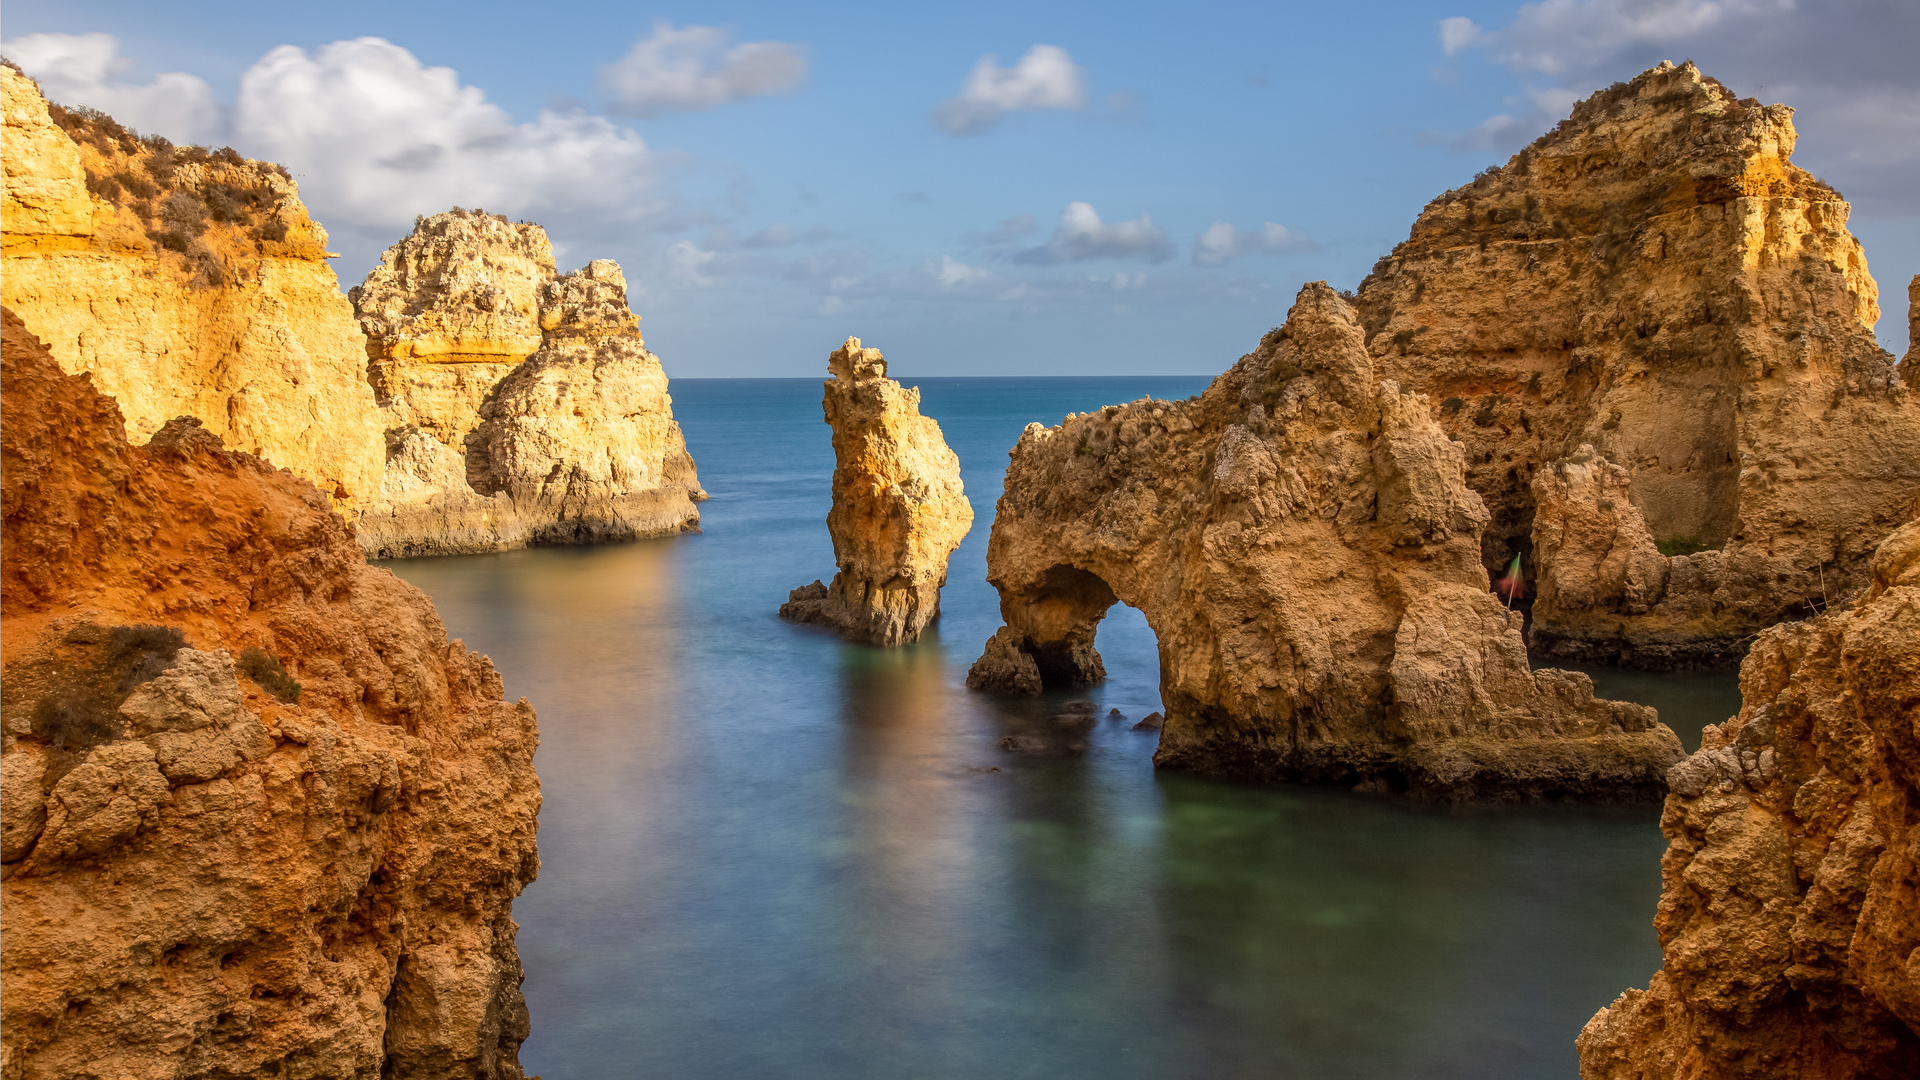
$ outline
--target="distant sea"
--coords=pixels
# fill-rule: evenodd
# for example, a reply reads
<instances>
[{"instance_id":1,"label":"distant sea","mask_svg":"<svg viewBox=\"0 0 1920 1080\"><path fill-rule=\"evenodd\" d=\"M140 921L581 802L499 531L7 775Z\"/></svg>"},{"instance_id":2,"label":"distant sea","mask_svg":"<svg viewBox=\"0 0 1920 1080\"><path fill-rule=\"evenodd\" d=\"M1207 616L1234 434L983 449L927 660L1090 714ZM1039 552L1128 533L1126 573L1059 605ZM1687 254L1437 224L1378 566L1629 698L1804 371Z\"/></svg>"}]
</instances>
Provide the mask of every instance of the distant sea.
<instances>
[{"instance_id":1,"label":"distant sea","mask_svg":"<svg viewBox=\"0 0 1920 1080\"><path fill-rule=\"evenodd\" d=\"M534 1029L521 1062L548 1080L1016 1080L1572 1077L1575 1037L1589 1016L1660 966L1653 928L1662 841L1656 806L1445 808L1321 789L1245 786L1153 771L1154 735L1131 726L1159 705L1156 644L1139 612L1116 606L1097 636L1110 678L1085 692L1012 702L967 693L964 672L999 623L996 594L984 581L986 542L1009 451L1026 424L1145 396L1174 399L1200 392L1207 378L921 379L922 405L959 455L976 525L953 559L936 632L897 651L854 646L774 616L790 589L834 573L825 523L833 458L817 380L674 380L675 409L709 493L700 534L597 548L550 549L385 564L432 595L452 634L495 659L511 697L528 696L540 712L541 874L514 907ZM1739 705L1732 674L1641 675L1597 670L1602 690L1657 706L1690 744ZM999 748L1006 735L1040 730L1074 697L1092 698L1100 719L1082 755L1036 757Z\"/></svg>"}]
</instances>

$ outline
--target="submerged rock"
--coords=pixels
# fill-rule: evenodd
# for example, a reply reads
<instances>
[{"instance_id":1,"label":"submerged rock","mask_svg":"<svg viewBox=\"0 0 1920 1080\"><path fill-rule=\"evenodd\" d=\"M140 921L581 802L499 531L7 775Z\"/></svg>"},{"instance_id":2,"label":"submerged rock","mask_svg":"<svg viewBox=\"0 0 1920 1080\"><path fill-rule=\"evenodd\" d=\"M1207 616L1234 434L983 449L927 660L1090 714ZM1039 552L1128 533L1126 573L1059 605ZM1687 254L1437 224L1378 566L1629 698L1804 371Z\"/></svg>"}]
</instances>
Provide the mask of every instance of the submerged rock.
<instances>
[{"instance_id":1,"label":"submerged rock","mask_svg":"<svg viewBox=\"0 0 1920 1080\"><path fill-rule=\"evenodd\" d=\"M195 421L173 421L146 446L130 446L116 403L61 369L5 309L0 475L5 485L0 751L0 1049L8 1078L278 1076L329 1078L455 1076L518 1080L517 1049L529 1030L510 902L536 874L536 717L526 702L505 703L499 673L447 635L427 596L365 560L348 525L312 485L250 455L228 451Z\"/></svg>"},{"instance_id":2,"label":"submerged rock","mask_svg":"<svg viewBox=\"0 0 1920 1080\"><path fill-rule=\"evenodd\" d=\"M1662 667L1736 656L1746 638L1785 617L1800 617L1865 585L1867 558L1920 493L1920 397L1896 379L1893 358L1874 341L1879 295L1839 194L1790 161L1796 138L1789 108L1740 98L1690 65L1663 65L1576 104L1571 117L1498 168L1434 200L1360 288L1358 302L1376 372L1428 397L1434 416L1466 452L1468 481L1492 512L1481 557L1493 573L1521 554L1537 587L1531 634L1536 651Z\"/></svg>"},{"instance_id":3,"label":"submerged rock","mask_svg":"<svg viewBox=\"0 0 1920 1080\"><path fill-rule=\"evenodd\" d=\"M535 544L590 543L672 533L696 526L695 502L705 498L672 410L664 370L643 343L618 264L602 259L565 276L556 274L549 240L539 226L477 211L457 210L422 219L350 295L367 337L369 376L378 395L387 434L387 472L379 499L359 520L359 540L370 554L382 557L498 550Z\"/></svg>"},{"instance_id":4,"label":"submerged rock","mask_svg":"<svg viewBox=\"0 0 1920 1080\"><path fill-rule=\"evenodd\" d=\"M939 591L945 584L949 557L969 530L974 516L963 489L957 456L946 446L937 422L918 413L919 393L887 377L883 355L851 337L830 356L823 406L836 454L832 505L827 521L839 570L830 584L814 583L794 590L779 615L795 621L830 626L852 640L887 646L912 642L939 613Z\"/></svg>"},{"instance_id":5,"label":"submerged rock","mask_svg":"<svg viewBox=\"0 0 1920 1080\"><path fill-rule=\"evenodd\" d=\"M1762 633L1741 668L1742 707L1737 717L1706 729L1701 750L1674 767L1661 828L1671 842L1662 865L1664 889L1655 918L1666 962L1645 991L1629 990L1590 1021L1578 1039L1583 1080L1906 1077L1920 1074L1920 827L1913 815L1920 791L1920 523L1913 520L1882 543L1870 562L1871 585L1859 602L1808 621L1779 625Z\"/></svg>"},{"instance_id":6,"label":"submerged rock","mask_svg":"<svg viewBox=\"0 0 1920 1080\"><path fill-rule=\"evenodd\" d=\"M1431 418L1425 399L1375 379L1354 309L1322 282L1304 287L1286 322L1196 398L1178 402L1144 400L1072 417L1051 430L1030 424L1013 451L989 546L988 565L1005 620L968 676L970 688L1023 693L1092 682L1105 674L1093 641L1097 624L1116 600L1141 609L1159 639L1165 720L1156 764L1216 774L1354 784L1370 781L1444 797L1656 797L1682 748L1648 708L1594 699L1585 675L1528 669L1520 618L1489 594L1478 554L1487 511L1465 482L1463 454Z\"/></svg>"}]
</instances>

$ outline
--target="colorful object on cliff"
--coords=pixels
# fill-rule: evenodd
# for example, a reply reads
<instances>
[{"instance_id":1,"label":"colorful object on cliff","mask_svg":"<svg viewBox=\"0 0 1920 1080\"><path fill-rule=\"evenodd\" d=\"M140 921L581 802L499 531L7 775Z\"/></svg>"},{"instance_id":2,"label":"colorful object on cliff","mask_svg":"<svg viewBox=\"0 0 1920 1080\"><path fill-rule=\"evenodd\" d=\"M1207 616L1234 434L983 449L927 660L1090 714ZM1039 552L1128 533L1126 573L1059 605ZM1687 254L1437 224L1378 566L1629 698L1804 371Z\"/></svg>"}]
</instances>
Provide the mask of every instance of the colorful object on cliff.
<instances>
[{"instance_id":1,"label":"colorful object on cliff","mask_svg":"<svg viewBox=\"0 0 1920 1080\"><path fill-rule=\"evenodd\" d=\"M1516 554L1510 564L1507 572L1495 585L1496 590L1505 600L1510 609L1512 601L1524 594L1524 580L1521 570L1522 557Z\"/></svg>"}]
</instances>

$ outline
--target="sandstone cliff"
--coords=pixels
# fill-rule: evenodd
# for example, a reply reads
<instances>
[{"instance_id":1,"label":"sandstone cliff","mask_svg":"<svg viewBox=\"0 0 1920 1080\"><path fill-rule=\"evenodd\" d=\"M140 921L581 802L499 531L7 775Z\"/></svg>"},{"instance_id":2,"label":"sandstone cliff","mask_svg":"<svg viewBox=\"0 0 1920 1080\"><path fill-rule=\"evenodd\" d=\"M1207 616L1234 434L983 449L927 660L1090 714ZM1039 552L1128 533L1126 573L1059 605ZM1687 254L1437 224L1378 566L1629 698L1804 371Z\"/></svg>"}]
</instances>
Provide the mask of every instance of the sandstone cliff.
<instances>
[{"instance_id":1,"label":"sandstone cliff","mask_svg":"<svg viewBox=\"0 0 1920 1080\"><path fill-rule=\"evenodd\" d=\"M509 706L492 665L448 638L428 598L385 571L367 566L349 528L312 486L249 455L227 451L196 420L171 421L144 446L129 445L121 413L83 377L66 376L9 311L4 313L4 507L0 697L0 1071L8 1080L267 1076L519 1078L516 1049L528 1030L509 903L536 872L535 716L525 702Z\"/></svg>"},{"instance_id":2,"label":"sandstone cliff","mask_svg":"<svg viewBox=\"0 0 1920 1080\"><path fill-rule=\"evenodd\" d=\"M950 555L969 531L974 513L964 494L958 459L945 442L937 422L918 413L919 393L887 377L883 354L850 337L829 359L823 402L826 422L832 427L836 466L832 483L833 501L827 520L838 569L830 586L817 581L793 591L779 612L783 618L835 627L850 639L888 647L914 641L937 615Z\"/></svg>"},{"instance_id":3,"label":"sandstone cliff","mask_svg":"<svg viewBox=\"0 0 1920 1080\"><path fill-rule=\"evenodd\" d=\"M1358 302L1377 372L1431 398L1435 417L1467 450L1469 482L1493 514L1482 556L1490 571L1523 554L1538 588L1531 629L1536 650L1658 666L1731 656L1756 631L1864 586L1866 559L1920 491L1920 398L1896 382L1892 358L1874 342L1878 295L1840 195L1790 161L1796 136L1788 107L1741 100L1691 66L1663 65L1578 104L1568 120L1498 168L1428 204L1408 236L1361 285Z\"/></svg>"},{"instance_id":4,"label":"sandstone cliff","mask_svg":"<svg viewBox=\"0 0 1920 1080\"><path fill-rule=\"evenodd\" d=\"M1909 284L1909 348L1902 360L1900 369L1903 379L1910 388L1920 390L1920 275L1916 275Z\"/></svg>"},{"instance_id":5,"label":"sandstone cliff","mask_svg":"<svg viewBox=\"0 0 1920 1080\"><path fill-rule=\"evenodd\" d=\"M1479 559L1485 507L1464 482L1462 452L1430 417L1427 400L1375 379L1354 309L1322 283L1305 286L1286 321L1199 396L1183 402L1140 401L1070 418L1052 430L1031 424L1014 449L988 548L989 580L999 589L1004 623L968 676L971 688L1018 692L1089 681L1104 674L1093 641L1098 622L1116 600L1141 609L1159 639L1165 719L1156 764L1256 779L1298 779L1453 796L1657 796L1681 746L1649 708L1595 699L1586 675L1528 669L1518 615L1491 596Z\"/></svg>"},{"instance_id":6,"label":"sandstone cliff","mask_svg":"<svg viewBox=\"0 0 1920 1080\"><path fill-rule=\"evenodd\" d=\"M1702 749L1675 767L1661 827L1671 843L1663 862L1664 892L1655 918L1666 961L1646 991L1631 990L1594 1017L1578 1039L1584 1080L1831 1080L1920 1076L1920 742L1920 520L1888 537L1870 561L1871 588L1855 606L1763 632L1742 666L1740 714L1705 733Z\"/></svg>"},{"instance_id":7,"label":"sandstone cliff","mask_svg":"<svg viewBox=\"0 0 1920 1080\"><path fill-rule=\"evenodd\" d=\"M413 234L391 247L366 282L349 293L367 338L368 368L386 431L386 478L377 500L359 519L360 543L374 556L399 556L487 551L537 544L597 542L677 532L698 523L695 501L706 498L671 408L665 372L643 344L618 265L602 259L563 277L556 273L549 240L540 226L459 208L418 221Z\"/></svg>"},{"instance_id":8,"label":"sandstone cliff","mask_svg":"<svg viewBox=\"0 0 1920 1080\"><path fill-rule=\"evenodd\" d=\"M308 215L284 169L221 151L174 147L162 138L140 139L101 114L49 105L31 80L0 64L0 104L5 111L0 229L5 234L0 299L48 342L55 358L68 373L91 372L97 387L117 400L130 437L144 442L173 417L192 414L229 446L262 456L314 483L341 510L352 514L379 491L384 460L377 412L366 382L364 344L326 258L326 234Z\"/></svg>"}]
</instances>

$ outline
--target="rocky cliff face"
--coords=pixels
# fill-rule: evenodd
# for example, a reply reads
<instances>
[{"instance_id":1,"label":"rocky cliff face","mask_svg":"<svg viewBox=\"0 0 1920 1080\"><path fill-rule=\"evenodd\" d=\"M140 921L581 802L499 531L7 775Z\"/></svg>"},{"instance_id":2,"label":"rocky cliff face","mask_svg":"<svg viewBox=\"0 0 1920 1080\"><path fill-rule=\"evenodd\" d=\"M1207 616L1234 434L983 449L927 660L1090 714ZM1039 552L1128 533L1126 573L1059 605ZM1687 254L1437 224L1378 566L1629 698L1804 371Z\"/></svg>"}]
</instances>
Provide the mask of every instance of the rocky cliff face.
<instances>
[{"instance_id":1,"label":"rocky cliff face","mask_svg":"<svg viewBox=\"0 0 1920 1080\"><path fill-rule=\"evenodd\" d=\"M1666 961L1646 991L1630 990L1592 1019L1579 1039L1582 1077L1588 1080L1888 1078L1920 1074L1920 740L1920 520L1888 537L1870 561L1871 587L1858 604L1805 622L1777 626L1760 635L1741 669L1742 707L1738 716L1706 731L1702 750L1675 767L1661 828L1671 842L1663 863L1664 892L1655 918Z\"/></svg>"},{"instance_id":2,"label":"rocky cliff face","mask_svg":"<svg viewBox=\"0 0 1920 1080\"><path fill-rule=\"evenodd\" d=\"M1748 636L1785 617L1801 616L1866 583L1866 559L1920 490L1920 399L1896 381L1891 358L1873 340L1878 294L1839 194L1789 161L1796 137L1788 107L1741 100L1693 67L1664 65L1577 104L1571 118L1497 169L1435 200L1362 285L1358 304L1378 373L1432 398L1435 417L1467 450L1469 482L1492 512L1482 557L1490 570L1524 554L1537 585L1532 636L1536 649L1658 667L1733 655Z\"/></svg>"},{"instance_id":3,"label":"rocky cliff face","mask_svg":"<svg viewBox=\"0 0 1920 1080\"><path fill-rule=\"evenodd\" d=\"M1916 275L1909 285L1909 348L1901 362L1901 371L1903 379L1910 388L1920 390L1920 275Z\"/></svg>"},{"instance_id":4,"label":"rocky cliff face","mask_svg":"<svg viewBox=\"0 0 1920 1080\"><path fill-rule=\"evenodd\" d=\"M695 501L705 498L671 407L664 370L644 347L618 265L601 259L572 274L557 276L548 239L539 226L458 208L423 220L350 295L366 335L370 378L379 399L388 453L383 491L359 521L360 542L374 556L397 556L487 551L536 544L597 542L676 532L698 523Z\"/></svg>"},{"instance_id":5,"label":"rocky cliff face","mask_svg":"<svg viewBox=\"0 0 1920 1080\"><path fill-rule=\"evenodd\" d=\"M385 571L367 566L349 528L312 486L249 455L227 451L197 420L171 421L144 446L129 445L121 413L83 377L67 377L10 312L4 313L4 427L0 427L0 475L4 475L4 672L0 674L0 1070L9 1080L263 1076L520 1078L516 1049L528 1030L509 903L536 872L535 716L526 703L507 705L492 665L448 638L428 598Z\"/></svg>"},{"instance_id":6,"label":"rocky cliff face","mask_svg":"<svg viewBox=\"0 0 1920 1080\"><path fill-rule=\"evenodd\" d=\"M908 390L886 376L886 364L879 350L863 348L859 339L850 337L829 359L823 406L836 454L832 505L827 521L839 569L829 586L818 581L794 591L779 612L784 618L834 627L851 639L888 647L914 641L939 612L939 591L945 584L949 557L970 529L974 513L963 491L958 458L945 443L937 422L919 414L919 390Z\"/></svg>"},{"instance_id":7,"label":"rocky cliff face","mask_svg":"<svg viewBox=\"0 0 1920 1080\"><path fill-rule=\"evenodd\" d=\"M1658 796L1666 768L1682 755L1677 738L1643 706L1595 700L1586 675L1528 669L1518 616L1491 595L1479 558L1486 508L1465 483L1462 451L1431 418L1427 400L1375 379L1355 310L1324 284L1304 287L1287 321L1197 397L1183 402L1141 401L1072 417L1050 430L1031 424L1014 449L988 550L989 580L999 589L1004 623L967 679L975 689L1027 692L1096 679L1104 672L1093 644L1097 624L1116 600L1141 609L1159 639L1165 719L1156 764L1218 774L1364 785L1444 796Z\"/></svg>"},{"instance_id":8,"label":"rocky cliff face","mask_svg":"<svg viewBox=\"0 0 1920 1080\"><path fill-rule=\"evenodd\" d=\"M310 219L284 169L233 154L175 147L160 138L139 139L101 114L50 107L33 82L11 67L0 66L0 107L4 107L4 196L0 198L4 251L0 299L46 340L64 371L92 373L97 388L117 400L130 437L143 442L176 415L194 415L229 446L259 455L314 483L339 510L352 514L378 493L384 461L378 416L366 382L364 344L326 258L326 233Z\"/></svg>"}]
</instances>

